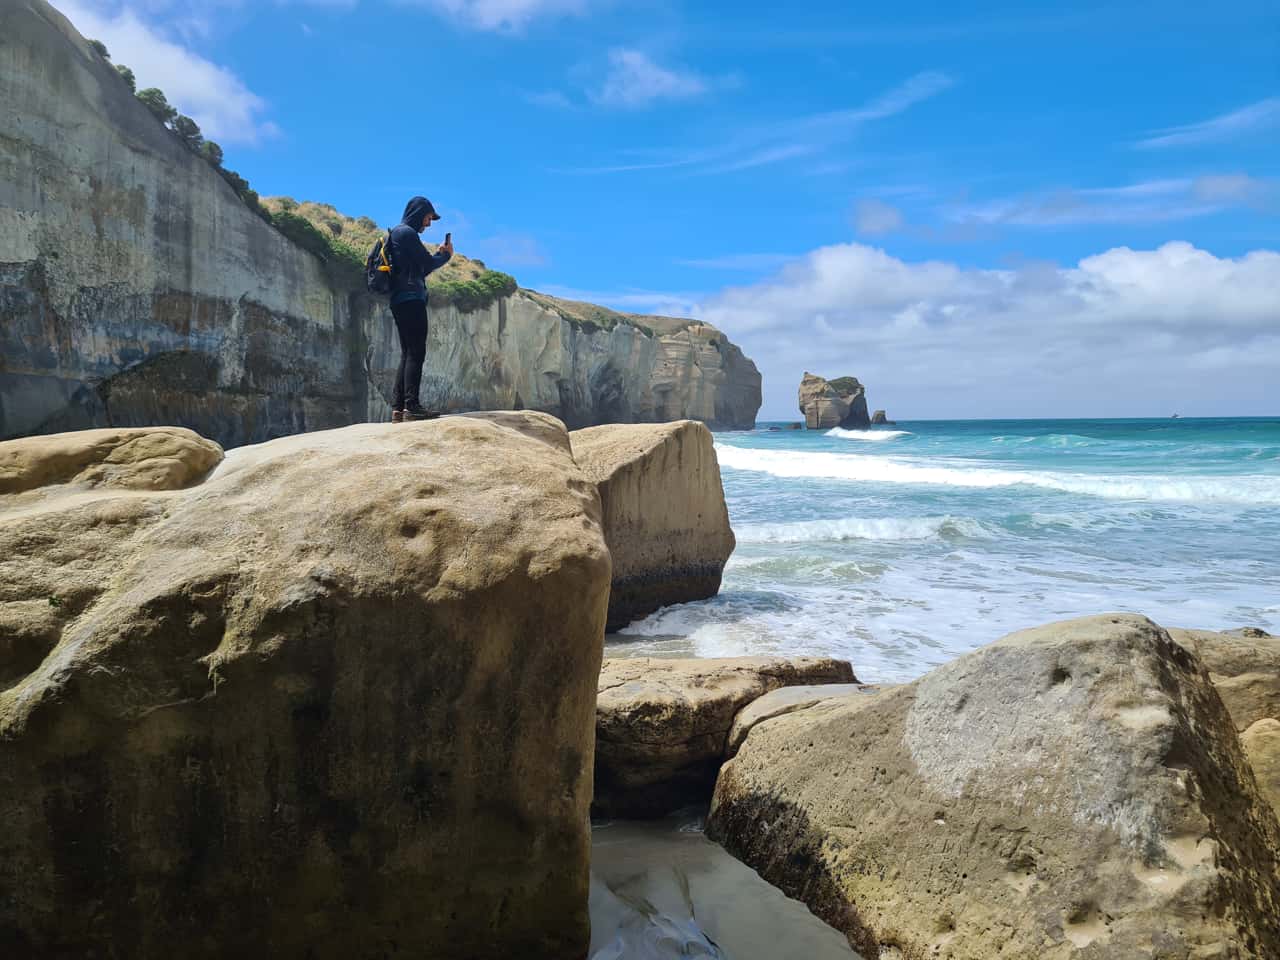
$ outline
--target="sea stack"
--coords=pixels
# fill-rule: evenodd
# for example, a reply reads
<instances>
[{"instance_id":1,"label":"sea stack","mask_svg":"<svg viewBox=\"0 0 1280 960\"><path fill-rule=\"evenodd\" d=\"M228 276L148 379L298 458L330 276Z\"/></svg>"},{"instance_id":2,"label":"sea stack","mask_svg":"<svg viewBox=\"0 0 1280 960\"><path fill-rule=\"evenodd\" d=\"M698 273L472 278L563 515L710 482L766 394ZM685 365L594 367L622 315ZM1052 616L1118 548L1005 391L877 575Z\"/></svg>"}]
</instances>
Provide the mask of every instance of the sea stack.
<instances>
[{"instance_id":1,"label":"sea stack","mask_svg":"<svg viewBox=\"0 0 1280 960\"><path fill-rule=\"evenodd\" d=\"M865 387L855 377L842 377L829 381L822 377L806 372L799 387L798 399L800 412L805 416L805 424L808 429L829 429L837 427L848 429L862 429L871 425L867 404Z\"/></svg>"}]
</instances>

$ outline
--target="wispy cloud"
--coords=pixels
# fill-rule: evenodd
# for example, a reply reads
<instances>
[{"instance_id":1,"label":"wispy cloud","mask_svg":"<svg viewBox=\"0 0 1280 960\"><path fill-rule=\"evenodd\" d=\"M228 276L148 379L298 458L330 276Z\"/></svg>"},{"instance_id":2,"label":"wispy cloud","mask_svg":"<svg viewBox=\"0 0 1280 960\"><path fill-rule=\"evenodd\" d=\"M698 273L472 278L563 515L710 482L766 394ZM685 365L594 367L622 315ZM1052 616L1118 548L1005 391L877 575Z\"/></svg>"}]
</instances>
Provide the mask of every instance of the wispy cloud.
<instances>
[{"instance_id":1,"label":"wispy cloud","mask_svg":"<svg viewBox=\"0 0 1280 960\"><path fill-rule=\"evenodd\" d=\"M733 254L709 258L676 260L680 265L703 269L762 272L774 270L796 259L797 255L774 253L746 253L744 254Z\"/></svg>"},{"instance_id":2,"label":"wispy cloud","mask_svg":"<svg viewBox=\"0 0 1280 960\"><path fill-rule=\"evenodd\" d=\"M1179 221L1217 213L1241 205L1264 202L1275 194L1276 184L1240 173L1194 177L1157 179L1118 186L1087 188L1067 188L980 203L956 206L944 211L945 218L956 223L1029 227L1053 227L1093 224L1147 223Z\"/></svg>"},{"instance_id":3,"label":"wispy cloud","mask_svg":"<svg viewBox=\"0 0 1280 960\"><path fill-rule=\"evenodd\" d=\"M1170 147L1189 146L1228 141L1253 133L1280 127L1280 97L1271 97L1201 122L1154 131L1134 145L1142 149L1157 149Z\"/></svg>"},{"instance_id":4,"label":"wispy cloud","mask_svg":"<svg viewBox=\"0 0 1280 960\"><path fill-rule=\"evenodd\" d=\"M106 13L80 0L59 0L58 7L84 36L104 41L115 62L127 65L134 71L139 89L154 86L163 90L171 103L198 123L205 135L222 143L255 144L280 132L275 124L264 119L268 104L229 69L214 63L167 35L163 28L143 19L129 7Z\"/></svg>"},{"instance_id":5,"label":"wispy cloud","mask_svg":"<svg viewBox=\"0 0 1280 960\"><path fill-rule=\"evenodd\" d=\"M519 31L538 19L586 14L593 5L598 5L595 0L401 0L432 9L466 27L479 30L506 31Z\"/></svg>"},{"instance_id":6,"label":"wispy cloud","mask_svg":"<svg viewBox=\"0 0 1280 960\"><path fill-rule=\"evenodd\" d=\"M677 100L697 97L707 92L711 85L707 79L692 71L683 68L662 66L641 50L626 48L615 48L608 52L608 71L601 86L589 94L593 101L604 106L628 108L644 107L660 100Z\"/></svg>"},{"instance_id":7,"label":"wispy cloud","mask_svg":"<svg viewBox=\"0 0 1280 960\"><path fill-rule=\"evenodd\" d=\"M863 125L899 114L949 88L955 82L949 75L936 71L927 71L913 76L902 84L857 107L787 119L739 131L715 144L649 151L647 159L629 160L600 165L562 169L558 172L581 174L603 174L683 168L692 174L723 173L769 165L817 154L854 136Z\"/></svg>"},{"instance_id":8,"label":"wispy cloud","mask_svg":"<svg viewBox=\"0 0 1280 960\"><path fill-rule=\"evenodd\" d=\"M571 109L575 106L568 96L559 90L548 90L546 91L526 92L521 94L522 98L527 102L533 105L546 108L562 109Z\"/></svg>"},{"instance_id":9,"label":"wispy cloud","mask_svg":"<svg viewBox=\"0 0 1280 960\"><path fill-rule=\"evenodd\" d=\"M874 236L891 233L901 229L905 224L905 218L899 209L883 201L872 198L859 201L855 206L853 218L855 228L861 235Z\"/></svg>"}]
</instances>

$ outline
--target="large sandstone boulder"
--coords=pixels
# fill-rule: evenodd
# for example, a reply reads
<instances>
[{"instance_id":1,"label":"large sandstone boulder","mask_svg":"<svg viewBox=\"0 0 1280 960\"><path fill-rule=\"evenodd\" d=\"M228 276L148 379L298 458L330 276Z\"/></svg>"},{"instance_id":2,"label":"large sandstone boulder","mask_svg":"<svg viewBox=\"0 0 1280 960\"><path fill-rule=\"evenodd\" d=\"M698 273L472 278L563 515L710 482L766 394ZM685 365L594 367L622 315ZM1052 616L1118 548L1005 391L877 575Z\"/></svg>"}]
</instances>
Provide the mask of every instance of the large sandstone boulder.
<instances>
[{"instance_id":1,"label":"large sandstone boulder","mask_svg":"<svg viewBox=\"0 0 1280 960\"><path fill-rule=\"evenodd\" d=\"M760 873L845 932L866 957L884 955L976 960L998 957L1052 960L1177 960L1280 957L1280 825L1258 794L1230 718L1200 662L1144 617L1110 614L1023 631L950 663L909 685L825 702L758 724L719 775L710 823L711 832Z\"/></svg>"},{"instance_id":2,"label":"large sandstone boulder","mask_svg":"<svg viewBox=\"0 0 1280 960\"><path fill-rule=\"evenodd\" d=\"M1280 718L1280 639L1257 629L1248 629L1231 633L1223 633L1200 630L1170 629L1170 635L1174 640L1197 655L1208 668L1213 682L1228 709L1238 731L1243 732L1261 718Z\"/></svg>"},{"instance_id":3,"label":"large sandstone boulder","mask_svg":"<svg viewBox=\"0 0 1280 960\"><path fill-rule=\"evenodd\" d=\"M573 462L563 425L546 415L527 413L344 428L235 450L203 483L181 490L114 486L69 465L54 477L72 481L0 497L0 955L11 957L498 957L582 958L587 951L588 833L595 697L610 571L595 489ZM210 451L184 434L176 455L198 473ZM25 462L40 440L0 445L4 463ZM166 451L175 435L158 430L151 439ZM112 449L133 449L141 440L134 433Z\"/></svg>"},{"instance_id":4,"label":"large sandstone boulder","mask_svg":"<svg viewBox=\"0 0 1280 960\"><path fill-rule=\"evenodd\" d=\"M856 683L850 663L824 658L746 658L718 659L668 659L634 658L605 659L599 680L596 719L597 725L594 810L602 815L656 817L688 804L707 801L726 748L727 736L739 711L769 691L794 684Z\"/></svg>"},{"instance_id":5,"label":"large sandstone boulder","mask_svg":"<svg viewBox=\"0 0 1280 960\"><path fill-rule=\"evenodd\" d=\"M613 579L607 627L612 632L667 605L705 599L718 593L724 566L735 546L712 435L704 425L691 421L649 425L606 425L572 432L573 455L584 472L597 484L601 499L605 535L613 559Z\"/></svg>"},{"instance_id":6,"label":"large sandstone boulder","mask_svg":"<svg viewBox=\"0 0 1280 960\"><path fill-rule=\"evenodd\" d=\"M805 424L808 429L829 429L837 427L848 429L860 429L870 426L865 387L854 377L844 377L829 381L819 376L806 372L799 387L798 398L800 411L805 417Z\"/></svg>"}]
</instances>

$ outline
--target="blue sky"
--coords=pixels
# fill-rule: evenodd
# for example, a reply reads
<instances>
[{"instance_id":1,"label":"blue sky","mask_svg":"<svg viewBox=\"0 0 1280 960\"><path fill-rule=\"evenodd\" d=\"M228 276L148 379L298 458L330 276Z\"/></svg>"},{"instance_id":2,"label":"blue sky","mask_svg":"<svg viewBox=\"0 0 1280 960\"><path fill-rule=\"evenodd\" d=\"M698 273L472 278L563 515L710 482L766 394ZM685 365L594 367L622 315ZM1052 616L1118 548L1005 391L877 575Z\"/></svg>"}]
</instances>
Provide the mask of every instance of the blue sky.
<instances>
[{"instance_id":1,"label":"blue sky","mask_svg":"<svg viewBox=\"0 0 1280 960\"><path fill-rule=\"evenodd\" d=\"M514 274L523 285L626 309L700 316L718 324L760 364L766 378L764 418L792 419L800 374L856 375L868 383L871 402L899 417L1280 414L1280 16L1274 2L1050 4L628 2L624 0L336 0L260 3L225 0L55 1L88 36L99 36L145 85L158 85L225 147L227 160L262 193L328 201L348 213L393 223L408 195L423 191L439 206L460 250Z\"/></svg>"}]
</instances>

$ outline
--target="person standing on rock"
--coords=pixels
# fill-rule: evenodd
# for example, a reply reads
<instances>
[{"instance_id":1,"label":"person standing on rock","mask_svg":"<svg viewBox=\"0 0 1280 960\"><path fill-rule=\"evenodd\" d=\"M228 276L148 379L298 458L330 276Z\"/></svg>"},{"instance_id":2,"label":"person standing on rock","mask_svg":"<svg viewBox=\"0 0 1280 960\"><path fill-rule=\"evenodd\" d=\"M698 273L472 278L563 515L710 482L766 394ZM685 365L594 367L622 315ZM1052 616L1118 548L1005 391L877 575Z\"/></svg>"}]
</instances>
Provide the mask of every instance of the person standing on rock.
<instances>
[{"instance_id":1,"label":"person standing on rock","mask_svg":"<svg viewBox=\"0 0 1280 960\"><path fill-rule=\"evenodd\" d=\"M428 419L439 415L423 409L419 397L428 331L428 299L425 280L428 275L448 262L453 252L451 234L447 234L444 242L435 254L428 253L419 236L440 216L427 198L415 195L407 204L401 222L390 231L388 245L392 271L390 303L401 345L401 354L392 401L392 422Z\"/></svg>"}]
</instances>

